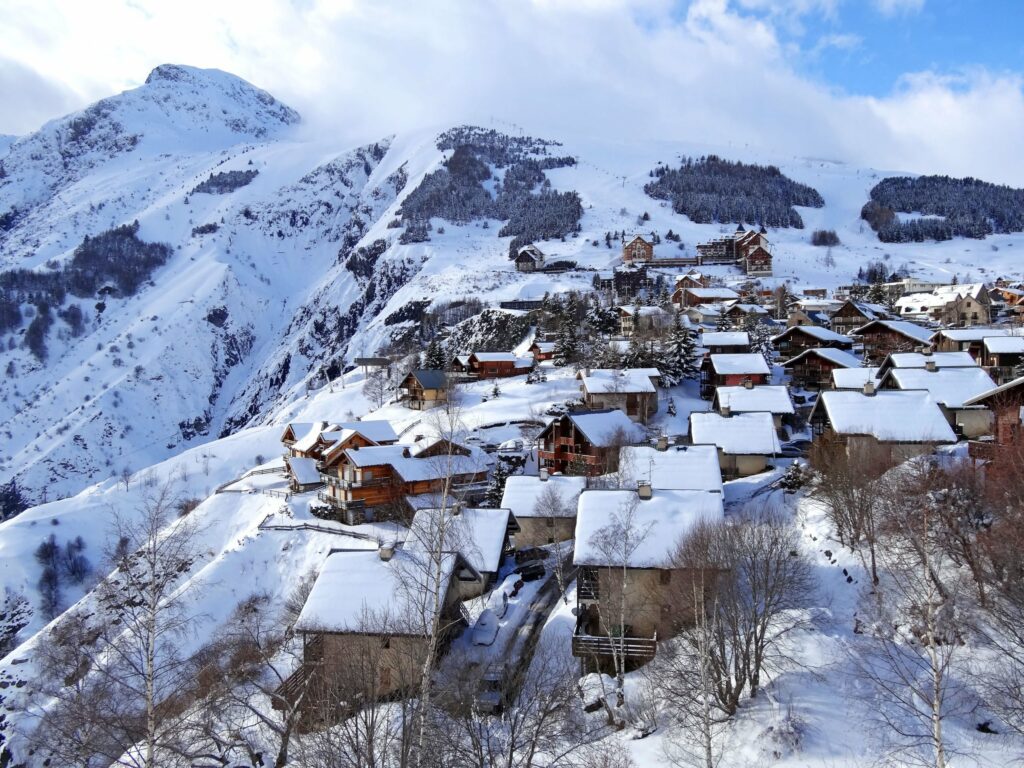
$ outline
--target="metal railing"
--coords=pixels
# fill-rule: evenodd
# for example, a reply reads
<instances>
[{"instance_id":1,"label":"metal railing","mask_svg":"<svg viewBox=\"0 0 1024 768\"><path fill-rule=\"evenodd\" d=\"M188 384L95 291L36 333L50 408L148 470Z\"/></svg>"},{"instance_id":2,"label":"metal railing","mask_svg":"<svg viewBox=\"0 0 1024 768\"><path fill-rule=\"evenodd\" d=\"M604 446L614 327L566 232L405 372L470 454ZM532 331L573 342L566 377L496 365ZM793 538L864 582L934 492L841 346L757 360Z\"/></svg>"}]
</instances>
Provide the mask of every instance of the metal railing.
<instances>
[{"instance_id":1,"label":"metal railing","mask_svg":"<svg viewBox=\"0 0 1024 768\"><path fill-rule=\"evenodd\" d=\"M648 660L655 657L657 649L657 634L650 638L623 636L625 637L614 637L590 635L581 633L578 626L572 638L572 654L577 657L612 656L619 654L627 658L642 659Z\"/></svg>"}]
</instances>

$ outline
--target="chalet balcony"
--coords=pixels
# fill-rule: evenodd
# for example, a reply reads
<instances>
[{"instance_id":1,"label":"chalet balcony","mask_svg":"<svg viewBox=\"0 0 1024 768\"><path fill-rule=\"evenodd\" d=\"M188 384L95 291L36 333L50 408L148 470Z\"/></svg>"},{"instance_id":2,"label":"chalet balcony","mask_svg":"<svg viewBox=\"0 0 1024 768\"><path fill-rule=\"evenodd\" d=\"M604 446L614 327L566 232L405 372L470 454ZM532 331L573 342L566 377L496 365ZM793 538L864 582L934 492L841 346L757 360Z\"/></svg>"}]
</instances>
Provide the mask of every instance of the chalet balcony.
<instances>
[{"instance_id":1,"label":"chalet balcony","mask_svg":"<svg viewBox=\"0 0 1024 768\"><path fill-rule=\"evenodd\" d=\"M575 658L613 657L617 653L621 653L625 659L647 661L655 657L657 649L657 633L652 637L636 637L627 635L611 637L604 635L590 635L584 633L578 624L572 639L572 653Z\"/></svg>"}]
</instances>

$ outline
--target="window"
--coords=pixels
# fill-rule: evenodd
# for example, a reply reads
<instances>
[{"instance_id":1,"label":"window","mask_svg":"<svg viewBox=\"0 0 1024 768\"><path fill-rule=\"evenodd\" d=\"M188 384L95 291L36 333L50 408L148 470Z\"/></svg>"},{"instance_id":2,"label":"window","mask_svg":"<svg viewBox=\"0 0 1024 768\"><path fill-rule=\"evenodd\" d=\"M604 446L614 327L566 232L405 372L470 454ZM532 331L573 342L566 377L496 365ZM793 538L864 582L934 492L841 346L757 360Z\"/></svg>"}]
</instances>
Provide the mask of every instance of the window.
<instances>
[{"instance_id":1,"label":"window","mask_svg":"<svg viewBox=\"0 0 1024 768\"><path fill-rule=\"evenodd\" d=\"M549 536L547 540L547 543L549 544L553 544L556 542L555 541L554 537Z\"/></svg>"},{"instance_id":2,"label":"window","mask_svg":"<svg viewBox=\"0 0 1024 768\"><path fill-rule=\"evenodd\" d=\"M659 584L666 585L671 583L671 578L672 574L670 570L660 570L659 573Z\"/></svg>"}]
</instances>

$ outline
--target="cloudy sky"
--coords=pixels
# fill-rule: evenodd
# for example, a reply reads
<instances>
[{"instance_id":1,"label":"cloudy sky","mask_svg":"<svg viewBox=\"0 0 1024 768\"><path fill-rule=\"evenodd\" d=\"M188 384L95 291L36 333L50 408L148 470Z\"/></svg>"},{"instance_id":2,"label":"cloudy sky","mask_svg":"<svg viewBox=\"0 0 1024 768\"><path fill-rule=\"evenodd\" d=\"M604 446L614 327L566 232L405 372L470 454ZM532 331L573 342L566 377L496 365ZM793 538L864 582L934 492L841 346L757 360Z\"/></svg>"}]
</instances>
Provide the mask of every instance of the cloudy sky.
<instances>
[{"instance_id":1,"label":"cloudy sky","mask_svg":"<svg viewBox=\"0 0 1024 768\"><path fill-rule=\"evenodd\" d=\"M833 158L888 169L968 174L1024 187L1024 38L1024 2L1014 0L401 0L0 0L0 133L24 133L106 95L139 85L155 65L167 62L226 69L262 87L303 112L310 130L361 138L408 128L467 120L504 120L547 135L583 134L747 144L778 152Z\"/></svg>"}]
</instances>

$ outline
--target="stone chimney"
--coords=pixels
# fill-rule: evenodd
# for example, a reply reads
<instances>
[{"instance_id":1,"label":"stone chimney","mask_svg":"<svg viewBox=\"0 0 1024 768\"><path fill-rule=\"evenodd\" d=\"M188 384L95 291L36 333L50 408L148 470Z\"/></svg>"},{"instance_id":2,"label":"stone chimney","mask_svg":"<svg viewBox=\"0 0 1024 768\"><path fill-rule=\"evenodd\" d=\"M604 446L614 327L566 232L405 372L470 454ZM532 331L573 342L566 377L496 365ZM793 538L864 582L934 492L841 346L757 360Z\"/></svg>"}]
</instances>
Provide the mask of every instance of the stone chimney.
<instances>
[{"instance_id":1,"label":"stone chimney","mask_svg":"<svg viewBox=\"0 0 1024 768\"><path fill-rule=\"evenodd\" d=\"M652 498L653 492L650 483L645 481L639 481L637 491L639 500L648 500Z\"/></svg>"},{"instance_id":2,"label":"stone chimney","mask_svg":"<svg viewBox=\"0 0 1024 768\"><path fill-rule=\"evenodd\" d=\"M863 390L863 394L867 396L874 396L876 392L875 385L873 380L869 380L864 383Z\"/></svg>"},{"instance_id":3,"label":"stone chimney","mask_svg":"<svg viewBox=\"0 0 1024 768\"><path fill-rule=\"evenodd\" d=\"M668 450L668 439L667 435L660 435L657 440L656 449L663 452Z\"/></svg>"},{"instance_id":4,"label":"stone chimney","mask_svg":"<svg viewBox=\"0 0 1024 768\"><path fill-rule=\"evenodd\" d=\"M385 541L380 544L378 552L380 560L386 562L390 561L394 555L395 549L395 543L392 541Z\"/></svg>"},{"instance_id":5,"label":"stone chimney","mask_svg":"<svg viewBox=\"0 0 1024 768\"><path fill-rule=\"evenodd\" d=\"M925 361L925 370L930 372L934 372L938 370L938 367L934 359L930 359Z\"/></svg>"},{"instance_id":6,"label":"stone chimney","mask_svg":"<svg viewBox=\"0 0 1024 768\"><path fill-rule=\"evenodd\" d=\"M539 477L540 481L545 482L549 479L549 471L547 467L543 467L539 469Z\"/></svg>"},{"instance_id":7,"label":"stone chimney","mask_svg":"<svg viewBox=\"0 0 1024 768\"><path fill-rule=\"evenodd\" d=\"M743 384L744 388L750 390L751 388L752 390L754 385L752 380L748 378L749 379L744 379Z\"/></svg>"},{"instance_id":8,"label":"stone chimney","mask_svg":"<svg viewBox=\"0 0 1024 768\"><path fill-rule=\"evenodd\" d=\"M731 406L726 403L720 405L719 411L721 416L726 418L731 417Z\"/></svg>"}]
</instances>

